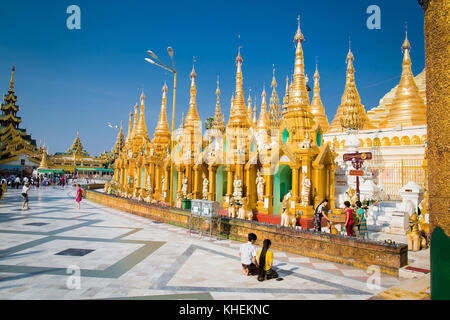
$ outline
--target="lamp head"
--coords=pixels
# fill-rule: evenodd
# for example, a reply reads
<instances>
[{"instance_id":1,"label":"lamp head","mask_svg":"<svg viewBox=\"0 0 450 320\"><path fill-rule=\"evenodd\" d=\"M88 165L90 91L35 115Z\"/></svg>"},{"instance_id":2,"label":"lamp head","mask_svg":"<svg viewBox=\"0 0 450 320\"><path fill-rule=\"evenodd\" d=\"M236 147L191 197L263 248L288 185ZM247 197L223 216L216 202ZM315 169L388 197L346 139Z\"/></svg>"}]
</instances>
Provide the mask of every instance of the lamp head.
<instances>
[{"instance_id":1,"label":"lamp head","mask_svg":"<svg viewBox=\"0 0 450 320\"><path fill-rule=\"evenodd\" d=\"M155 55L157 54L155 54L150 50L147 51L147 52L152 58L157 59L159 58Z\"/></svg>"},{"instance_id":2,"label":"lamp head","mask_svg":"<svg viewBox=\"0 0 450 320\"><path fill-rule=\"evenodd\" d=\"M167 51L170 57L173 57L173 48L169 46L167 49Z\"/></svg>"},{"instance_id":3,"label":"lamp head","mask_svg":"<svg viewBox=\"0 0 450 320\"><path fill-rule=\"evenodd\" d=\"M145 62L146 61L152 64L154 64L156 63L152 60L148 58L145 58Z\"/></svg>"}]
</instances>

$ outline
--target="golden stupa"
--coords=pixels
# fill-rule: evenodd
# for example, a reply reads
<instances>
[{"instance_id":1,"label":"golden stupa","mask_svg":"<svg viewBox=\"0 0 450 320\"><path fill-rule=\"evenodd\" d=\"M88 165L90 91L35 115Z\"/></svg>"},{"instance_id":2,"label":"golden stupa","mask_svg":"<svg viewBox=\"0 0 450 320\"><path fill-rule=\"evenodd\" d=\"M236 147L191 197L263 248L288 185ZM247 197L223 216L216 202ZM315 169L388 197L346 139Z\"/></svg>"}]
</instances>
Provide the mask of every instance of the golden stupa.
<instances>
[{"instance_id":1,"label":"golden stupa","mask_svg":"<svg viewBox=\"0 0 450 320\"><path fill-rule=\"evenodd\" d=\"M350 129L361 130L374 129L375 127L370 121L361 102L359 94L356 87L354 74L355 70L353 65L354 57L350 47L346 58L347 63L347 68L345 89L341 100L341 104L338 108L336 115L326 133L343 131L344 128Z\"/></svg>"},{"instance_id":2,"label":"golden stupa","mask_svg":"<svg viewBox=\"0 0 450 320\"><path fill-rule=\"evenodd\" d=\"M319 82L320 76L318 70L317 65L316 63L316 68L314 76L314 82L313 97L310 108L315 120L317 124L321 127L323 132L324 132L328 129L329 125L328 119L325 113L325 110L322 103L320 95L320 89Z\"/></svg>"},{"instance_id":3,"label":"golden stupa","mask_svg":"<svg viewBox=\"0 0 450 320\"><path fill-rule=\"evenodd\" d=\"M395 91L395 96L385 118L379 124L380 128L392 128L400 124L405 127L409 126L422 125L426 125L426 108L424 100L421 97L413 75L411 69L411 60L409 52L411 47L406 34L402 49L404 52L402 67L402 73L399 85Z\"/></svg>"}]
</instances>

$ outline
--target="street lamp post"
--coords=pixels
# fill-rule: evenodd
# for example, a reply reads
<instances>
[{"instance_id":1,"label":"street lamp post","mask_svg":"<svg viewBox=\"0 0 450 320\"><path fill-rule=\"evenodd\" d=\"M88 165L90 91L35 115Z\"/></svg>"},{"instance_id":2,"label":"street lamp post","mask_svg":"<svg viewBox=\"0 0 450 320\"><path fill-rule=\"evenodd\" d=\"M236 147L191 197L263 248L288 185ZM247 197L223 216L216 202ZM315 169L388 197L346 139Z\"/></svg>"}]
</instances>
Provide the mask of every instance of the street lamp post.
<instances>
[{"instance_id":1,"label":"street lamp post","mask_svg":"<svg viewBox=\"0 0 450 320\"><path fill-rule=\"evenodd\" d=\"M148 54L162 64L155 63L157 62L148 58L145 58L146 61L150 63L160 67L174 74L173 100L172 121L171 137L170 152L170 171L169 194L169 205L173 207L173 163L172 159L173 145L174 136L175 116L176 91L176 85L177 73L175 69L173 58L173 49L170 47L168 47L167 50L172 62L173 69L164 64L152 51L148 50Z\"/></svg>"}]
</instances>

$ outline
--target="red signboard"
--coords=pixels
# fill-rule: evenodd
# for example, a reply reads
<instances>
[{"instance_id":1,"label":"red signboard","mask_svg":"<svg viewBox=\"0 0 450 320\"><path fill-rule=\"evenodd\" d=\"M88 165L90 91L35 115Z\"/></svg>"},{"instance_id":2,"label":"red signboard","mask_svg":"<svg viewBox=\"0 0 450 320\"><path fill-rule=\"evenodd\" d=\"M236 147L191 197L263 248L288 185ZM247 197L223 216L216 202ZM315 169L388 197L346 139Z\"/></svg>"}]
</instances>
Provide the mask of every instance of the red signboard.
<instances>
[{"instance_id":1,"label":"red signboard","mask_svg":"<svg viewBox=\"0 0 450 320\"><path fill-rule=\"evenodd\" d=\"M349 172L351 176L362 176L364 175L364 171L362 170L350 170L350 172Z\"/></svg>"},{"instance_id":2,"label":"red signboard","mask_svg":"<svg viewBox=\"0 0 450 320\"><path fill-rule=\"evenodd\" d=\"M358 152L354 153L348 153L343 155L343 160L346 161L351 161L352 159L365 160L371 160L372 158L372 153L370 152L363 152L361 153Z\"/></svg>"}]
</instances>

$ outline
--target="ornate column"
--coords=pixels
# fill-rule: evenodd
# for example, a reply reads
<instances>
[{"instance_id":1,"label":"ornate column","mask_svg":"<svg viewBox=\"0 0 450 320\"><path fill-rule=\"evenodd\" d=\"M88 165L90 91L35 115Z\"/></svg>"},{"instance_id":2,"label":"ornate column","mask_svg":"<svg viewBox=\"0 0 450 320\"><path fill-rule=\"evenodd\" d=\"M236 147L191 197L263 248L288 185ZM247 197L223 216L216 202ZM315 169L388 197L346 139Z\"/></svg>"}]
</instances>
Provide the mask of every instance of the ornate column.
<instances>
[{"instance_id":1,"label":"ornate column","mask_svg":"<svg viewBox=\"0 0 450 320\"><path fill-rule=\"evenodd\" d=\"M298 202L299 192L299 167L293 167L295 166L291 167L292 171L292 200L290 201L294 201L296 203Z\"/></svg>"},{"instance_id":2,"label":"ornate column","mask_svg":"<svg viewBox=\"0 0 450 320\"><path fill-rule=\"evenodd\" d=\"M162 189L163 198L164 202L168 202L169 200L169 192L171 192L169 185L170 183L170 169L167 167L164 168L165 184L163 191ZM165 192L165 197L164 195Z\"/></svg>"},{"instance_id":3,"label":"ornate column","mask_svg":"<svg viewBox=\"0 0 450 320\"><path fill-rule=\"evenodd\" d=\"M200 172L201 168L201 165L194 165L193 167L194 173L194 177L193 192L193 198L196 199L202 199L202 177Z\"/></svg>"},{"instance_id":4,"label":"ornate column","mask_svg":"<svg viewBox=\"0 0 450 320\"><path fill-rule=\"evenodd\" d=\"M215 201L216 176L217 166L210 165L208 168L209 177L208 178L209 182L208 199L210 201Z\"/></svg>"},{"instance_id":5,"label":"ornate column","mask_svg":"<svg viewBox=\"0 0 450 320\"><path fill-rule=\"evenodd\" d=\"M263 175L266 183L265 187L264 204L264 213L271 215L273 215L273 175L271 171L270 170L270 165L263 167Z\"/></svg>"},{"instance_id":6,"label":"ornate column","mask_svg":"<svg viewBox=\"0 0 450 320\"><path fill-rule=\"evenodd\" d=\"M161 185L161 179L160 172L160 168L159 166L155 164L155 184L154 195L155 199L160 199L161 195L161 189L160 191Z\"/></svg>"},{"instance_id":7,"label":"ornate column","mask_svg":"<svg viewBox=\"0 0 450 320\"><path fill-rule=\"evenodd\" d=\"M225 170L227 173L227 189L226 198L223 204L224 206L224 207L228 208L233 191L233 171L231 166L229 165L227 165Z\"/></svg>"}]
</instances>

